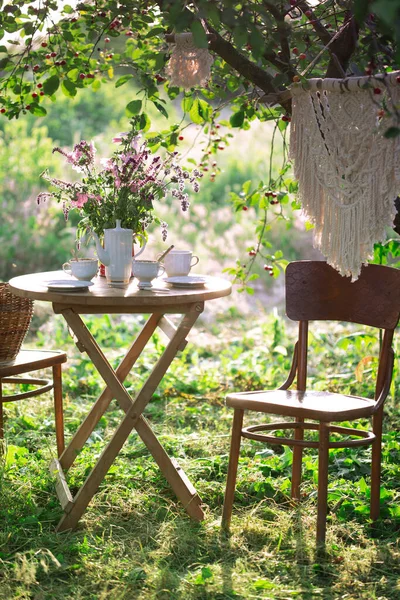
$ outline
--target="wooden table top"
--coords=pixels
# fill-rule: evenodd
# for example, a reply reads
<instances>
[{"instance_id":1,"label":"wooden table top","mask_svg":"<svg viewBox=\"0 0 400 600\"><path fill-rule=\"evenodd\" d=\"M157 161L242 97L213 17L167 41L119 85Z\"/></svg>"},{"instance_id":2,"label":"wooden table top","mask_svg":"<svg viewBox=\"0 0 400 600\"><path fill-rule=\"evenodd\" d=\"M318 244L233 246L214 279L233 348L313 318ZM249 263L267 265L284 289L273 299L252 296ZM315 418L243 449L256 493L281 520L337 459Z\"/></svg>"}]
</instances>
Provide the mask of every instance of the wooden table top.
<instances>
[{"instance_id":1,"label":"wooden table top","mask_svg":"<svg viewBox=\"0 0 400 600\"><path fill-rule=\"evenodd\" d=\"M221 278L207 276L207 282L203 288L176 288L169 285L161 278L153 281L153 287L148 290L139 290L136 282L133 278L127 288L115 288L108 285L105 278L97 276L93 281L94 285L90 287L88 291L80 292L61 292L49 290L46 284L53 280L76 281L62 271L54 271L17 276L9 281L11 292L16 295L34 300L45 301L58 305L88 307L112 307L116 309L130 308L151 307L162 309L165 304L171 306L201 302L229 295L232 287L230 282Z\"/></svg>"}]
</instances>

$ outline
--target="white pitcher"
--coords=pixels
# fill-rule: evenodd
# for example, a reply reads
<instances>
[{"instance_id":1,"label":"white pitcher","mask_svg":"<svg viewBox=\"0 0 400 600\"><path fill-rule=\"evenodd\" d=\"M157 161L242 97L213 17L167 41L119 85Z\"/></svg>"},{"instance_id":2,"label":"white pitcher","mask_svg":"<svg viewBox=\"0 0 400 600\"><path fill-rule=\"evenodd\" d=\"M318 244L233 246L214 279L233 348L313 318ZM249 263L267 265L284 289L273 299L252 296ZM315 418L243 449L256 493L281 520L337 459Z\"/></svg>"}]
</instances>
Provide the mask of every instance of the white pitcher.
<instances>
[{"instance_id":1,"label":"white pitcher","mask_svg":"<svg viewBox=\"0 0 400 600\"><path fill-rule=\"evenodd\" d=\"M132 229L125 229L121 227L121 221L117 219L115 229L104 229L104 248L103 248L97 235L93 231L93 236L95 240L97 253L100 260L106 267L105 269L107 282L110 286L119 287L124 287L128 285L132 274L132 249L134 236ZM143 245L136 257L140 255L144 250L146 246L146 241L144 236L140 234L135 234L135 238L141 238Z\"/></svg>"}]
</instances>

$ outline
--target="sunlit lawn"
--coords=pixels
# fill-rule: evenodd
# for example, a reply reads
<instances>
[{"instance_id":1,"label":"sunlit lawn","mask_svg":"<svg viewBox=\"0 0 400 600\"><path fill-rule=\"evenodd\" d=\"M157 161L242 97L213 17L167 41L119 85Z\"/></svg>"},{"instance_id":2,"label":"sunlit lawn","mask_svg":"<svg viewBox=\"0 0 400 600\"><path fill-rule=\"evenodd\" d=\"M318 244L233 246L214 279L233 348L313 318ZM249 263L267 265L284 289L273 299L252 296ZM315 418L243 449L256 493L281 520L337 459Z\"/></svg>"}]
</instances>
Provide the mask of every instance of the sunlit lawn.
<instances>
[{"instance_id":1,"label":"sunlit lawn","mask_svg":"<svg viewBox=\"0 0 400 600\"><path fill-rule=\"evenodd\" d=\"M145 413L169 454L174 456L192 480L204 502L206 517L204 523L191 522L136 434L131 435L75 532L56 534L55 527L62 514L47 465L55 450L50 396L7 406L6 443L1 464L0 599L84 599L244 599L251 598L400 599L399 503L400 481L400 416L392 396L388 401L383 465L382 518L373 526L368 517L369 449L331 451L327 551L325 558L315 556L316 486L317 463L315 453L308 451L304 464L303 501L297 508L289 501L291 452L277 446L275 451L255 442L243 442L231 537L221 535L220 521L228 459L231 411L223 406L226 390L276 386L283 381L290 362L295 332L279 316L261 315L259 320L236 320L232 333L232 313L216 319L212 325L200 324L183 354L172 366ZM366 333L361 337L345 337L353 333L339 325L317 331L312 340L313 362L310 369L312 385L321 377L333 390L371 392L374 361L358 381L354 371L362 355L376 351L377 339ZM90 361L73 347L61 319L54 317L42 326L33 342L53 347L67 347L70 360L64 373L66 438L71 437L103 386ZM67 476L72 492L77 490L118 423L122 413L113 402ZM87 321L115 365L140 324L134 319L99 317ZM152 366L165 341L160 334L141 359L137 369L128 380L128 390L135 391Z\"/></svg>"}]
</instances>

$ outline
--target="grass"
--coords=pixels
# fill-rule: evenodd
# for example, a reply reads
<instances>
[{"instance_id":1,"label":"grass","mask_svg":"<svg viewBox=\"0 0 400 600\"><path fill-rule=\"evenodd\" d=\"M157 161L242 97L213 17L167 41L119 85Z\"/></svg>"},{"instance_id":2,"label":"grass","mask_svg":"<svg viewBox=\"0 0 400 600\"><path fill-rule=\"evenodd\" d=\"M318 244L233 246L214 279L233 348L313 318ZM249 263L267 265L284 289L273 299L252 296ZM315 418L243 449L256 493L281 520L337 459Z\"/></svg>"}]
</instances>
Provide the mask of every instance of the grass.
<instances>
[{"instance_id":1,"label":"grass","mask_svg":"<svg viewBox=\"0 0 400 600\"><path fill-rule=\"evenodd\" d=\"M330 455L329 513L326 557L321 558L314 551L316 516L316 454L309 450L304 460L303 501L296 507L290 501L291 452L278 446L274 450L256 442L243 441L231 536L221 534L220 521L227 467L232 412L223 405L226 390L276 386L284 380L293 348L294 330L278 315L265 315L258 321L236 321L235 336L231 332L231 318L221 316L212 325L199 324L186 349L173 364L145 413L169 454L175 456L194 483L205 504L206 521L194 524L179 504L143 444L132 433L75 532L54 533L61 511L48 470L49 459L56 453L50 397L7 405L6 440L0 466L0 600L120 600L253 599L400 599L399 499L400 487L400 415L392 394L386 405L381 519L374 525L368 519L369 449L335 450ZM313 332L310 380L316 388L320 379L334 391L371 393L375 361L360 363L361 356L377 352L377 338L368 331L359 336L339 325ZM53 317L38 328L35 342L46 346L67 348L70 360L64 374L66 432L69 439L103 387L90 362L73 347L61 318ZM77 491L122 416L113 402L67 476L71 489ZM141 323L134 319L100 317L86 319L114 365ZM138 388L162 349L165 339L157 336L126 383L131 392ZM393 391L400 380L397 370Z\"/></svg>"}]
</instances>

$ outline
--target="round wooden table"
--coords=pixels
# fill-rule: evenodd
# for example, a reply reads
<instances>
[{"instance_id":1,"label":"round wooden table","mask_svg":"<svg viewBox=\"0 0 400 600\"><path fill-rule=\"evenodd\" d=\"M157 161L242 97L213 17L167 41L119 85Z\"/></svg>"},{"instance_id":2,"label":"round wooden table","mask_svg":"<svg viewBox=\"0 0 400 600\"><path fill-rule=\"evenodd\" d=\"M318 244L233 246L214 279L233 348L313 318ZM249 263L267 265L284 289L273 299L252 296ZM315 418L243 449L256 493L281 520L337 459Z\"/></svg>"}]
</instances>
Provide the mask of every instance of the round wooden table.
<instances>
[{"instance_id":1,"label":"round wooden table","mask_svg":"<svg viewBox=\"0 0 400 600\"><path fill-rule=\"evenodd\" d=\"M169 457L143 415L144 410L177 353L186 346L188 334L203 310L206 301L231 294L231 284L227 280L209 276L203 288L173 288L160 279L154 281L151 290L139 290L134 279L126 289L109 287L104 278L97 277L88 291L68 292L50 291L46 285L52 280L72 280L61 271L22 275L9 281L11 290L16 295L37 300L51 302L55 313L62 314L74 336L77 347L87 353L106 385L104 390L58 460L53 460L50 467L57 479L56 490L64 512L57 529L61 531L74 528L78 522L131 432L135 428L154 458L179 499L190 516L198 521L204 518L201 501L195 489L174 458ZM149 314L148 319L117 369L113 369L80 316L84 314ZM68 486L65 475L114 397L118 401L124 415L112 438L103 451L96 464L74 498ZM158 326L170 340L141 389L135 396L131 397L122 384L143 351ZM177 314L181 316L177 326L168 318L169 314Z\"/></svg>"}]
</instances>

